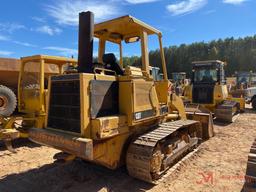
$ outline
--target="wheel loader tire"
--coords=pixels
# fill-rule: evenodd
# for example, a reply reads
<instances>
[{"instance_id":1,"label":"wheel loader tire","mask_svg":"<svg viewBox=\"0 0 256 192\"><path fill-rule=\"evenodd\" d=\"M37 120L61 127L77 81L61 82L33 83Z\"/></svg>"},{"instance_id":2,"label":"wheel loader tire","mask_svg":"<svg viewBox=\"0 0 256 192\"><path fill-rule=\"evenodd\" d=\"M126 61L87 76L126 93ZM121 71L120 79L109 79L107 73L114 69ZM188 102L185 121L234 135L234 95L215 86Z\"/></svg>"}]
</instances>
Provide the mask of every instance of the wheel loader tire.
<instances>
[{"instance_id":1,"label":"wheel loader tire","mask_svg":"<svg viewBox=\"0 0 256 192\"><path fill-rule=\"evenodd\" d=\"M256 97L254 98L253 98L252 102L252 106L255 111L256 109Z\"/></svg>"},{"instance_id":2,"label":"wheel loader tire","mask_svg":"<svg viewBox=\"0 0 256 192\"><path fill-rule=\"evenodd\" d=\"M15 94L12 90L5 86L1 85L0 86L0 115L5 116L9 116L15 111L17 104L17 99Z\"/></svg>"}]
</instances>

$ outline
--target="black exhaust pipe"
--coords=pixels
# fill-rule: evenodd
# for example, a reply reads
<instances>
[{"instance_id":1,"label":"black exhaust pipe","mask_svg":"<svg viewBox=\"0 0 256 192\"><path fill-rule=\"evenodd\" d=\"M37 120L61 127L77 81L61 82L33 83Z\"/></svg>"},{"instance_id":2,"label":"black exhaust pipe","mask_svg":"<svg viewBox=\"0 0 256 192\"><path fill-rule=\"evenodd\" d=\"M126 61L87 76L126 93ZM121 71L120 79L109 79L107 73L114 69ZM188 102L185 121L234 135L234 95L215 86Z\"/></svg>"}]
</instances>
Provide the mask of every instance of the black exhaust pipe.
<instances>
[{"instance_id":1,"label":"black exhaust pipe","mask_svg":"<svg viewBox=\"0 0 256 192\"><path fill-rule=\"evenodd\" d=\"M93 50L94 22L94 15L92 12L88 11L87 12L83 12L79 13L79 26L78 53L78 72L81 73L93 73Z\"/></svg>"}]
</instances>

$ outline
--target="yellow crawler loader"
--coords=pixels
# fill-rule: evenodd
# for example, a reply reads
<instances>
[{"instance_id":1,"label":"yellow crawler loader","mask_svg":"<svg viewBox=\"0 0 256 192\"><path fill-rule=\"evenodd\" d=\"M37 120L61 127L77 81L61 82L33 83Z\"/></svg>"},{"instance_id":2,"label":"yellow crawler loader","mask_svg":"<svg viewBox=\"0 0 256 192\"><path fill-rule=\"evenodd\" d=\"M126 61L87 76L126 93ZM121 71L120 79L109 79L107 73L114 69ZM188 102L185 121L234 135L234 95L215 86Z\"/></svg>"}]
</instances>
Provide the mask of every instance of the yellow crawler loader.
<instances>
[{"instance_id":1,"label":"yellow crawler loader","mask_svg":"<svg viewBox=\"0 0 256 192\"><path fill-rule=\"evenodd\" d=\"M192 80L190 85L185 88L184 95L184 100L189 104L186 104L186 110L189 114L194 111L206 113L214 113L215 117L219 120L227 122L233 122L241 111L245 109L245 98L235 98L229 95L226 82L224 71L224 67L225 63L221 61L217 60L210 60L208 61L196 61L192 63Z\"/></svg>"},{"instance_id":2,"label":"yellow crawler loader","mask_svg":"<svg viewBox=\"0 0 256 192\"><path fill-rule=\"evenodd\" d=\"M17 90L18 94L17 98L18 108L11 116L0 115L0 140L3 140L10 151L14 151L11 144L11 140L21 137L28 137L27 130L32 127L36 127L40 128L44 127L46 112L47 93L48 85L48 77L51 75L63 74L64 70L69 66L78 64L76 60L69 58L51 56L43 55L33 55L35 56L22 57L20 60L20 66L18 82ZM8 102L11 102L9 92L1 92L1 97L5 102L2 106L2 110L5 111L9 107Z\"/></svg>"},{"instance_id":3,"label":"yellow crawler loader","mask_svg":"<svg viewBox=\"0 0 256 192\"><path fill-rule=\"evenodd\" d=\"M206 139L209 131L211 136L213 130L202 126L199 121L187 120L182 99L174 94L167 91L170 85L167 76L164 53L162 45L162 35L160 31L146 24L131 16L125 16L94 25L94 15L90 12L81 12L79 18L79 40L78 73L51 76L49 80L49 101L46 123L46 127L42 129L35 128L29 129L29 137L32 141L58 149L69 154L106 167L113 169L125 164L130 175L143 181L154 183L173 165L197 146L202 140ZM155 81L150 73L148 50L148 39L149 35L156 35L159 41L159 47L161 55L161 63L163 71L163 80ZM142 68L128 66L123 69L122 58L122 44L127 43L140 42L142 55ZM105 53L106 42L111 42L119 45L120 55L119 63L113 53ZM99 43L98 62L93 64L93 37L98 37Z\"/></svg>"}]
</instances>

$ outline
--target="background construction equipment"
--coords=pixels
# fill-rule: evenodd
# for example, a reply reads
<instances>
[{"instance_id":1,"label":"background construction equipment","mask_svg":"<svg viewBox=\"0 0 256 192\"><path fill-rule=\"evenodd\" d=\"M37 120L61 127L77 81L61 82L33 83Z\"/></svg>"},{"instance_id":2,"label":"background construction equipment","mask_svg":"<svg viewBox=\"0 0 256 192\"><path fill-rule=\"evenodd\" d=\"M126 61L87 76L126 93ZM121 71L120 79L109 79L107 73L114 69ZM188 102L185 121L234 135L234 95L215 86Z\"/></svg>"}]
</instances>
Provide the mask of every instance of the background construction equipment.
<instances>
[{"instance_id":1,"label":"background construction equipment","mask_svg":"<svg viewBox=\"0 0 256 192\"><path fill-rule=\"evenodd\" d=\"M11 145L11 140L20 137L28 137L27 133L28 129L32 127L36 127L40 128L44 127L46 111L47 94L48 86L48 76L55 74L62 74L67 66L71 64L74 65L76 64L76 60L68 58L51 56L41 55L34 55L36 56L22 57L20 61L20 70L18 74L17 91L17 102L15 96L15 103L18 102L18 110L14 113L4 113L0 114L0 139L3 139L7 147L10 151L14 151ZM17 79L16 79L6 85L13 85L10 87L15 87L15 83ZM0 98L3 97L9 97L5 93L0 91ZM9 74L16 77L18 72L9 71ZM4 104L9 111L10 105ZM8 76L3 76L6 77L6 81L2 82L8 82ZM8 114L12 114L11 116Z\"/></svg>"},{"instance_id":2,"label":"background construction equipment","mask_svg":"<svg viewBox=\"0 0 256 192\"><path fill-rule=\"evenodd\" d=\"M237 116L239 112L245 110L245 102L244 98L235 98L229 95L226 82L224 70L224 62L217 60L211 60L207 61L197 61L192 63L193 72L192 76L191 85L187 86L184 95L186 102L194 104L192 105L188 104L188 112L194 111L198 111L198 105L207 109L214 114L217 119L228 122L233 122ZM193 110L194 105L195 107Z\"/></svg>"}]
</instances>

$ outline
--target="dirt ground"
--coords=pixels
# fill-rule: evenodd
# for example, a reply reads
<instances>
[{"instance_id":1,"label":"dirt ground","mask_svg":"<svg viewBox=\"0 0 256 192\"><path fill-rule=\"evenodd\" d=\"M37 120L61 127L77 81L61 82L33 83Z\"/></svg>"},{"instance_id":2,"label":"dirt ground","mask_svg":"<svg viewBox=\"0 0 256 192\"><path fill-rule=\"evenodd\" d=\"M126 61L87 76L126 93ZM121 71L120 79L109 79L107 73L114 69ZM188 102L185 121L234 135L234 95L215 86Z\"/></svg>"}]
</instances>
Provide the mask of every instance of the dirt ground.
<instances>
[{"instance_id":1,"label":"dirt ground","mask_svg":"<svg viewBox=\"0 0 256 192\"><path fill-rule=\"evenodd\" d=\"M79 160L64 164L55 162L52 157L59 151L44 146L40 146L24 140L15 142L17 153L13 154L7 151L4 147L0 147L0 192L39 192L43 191L50 192L56 192L105 191L140 191L161 192L165 191L176 192L192 192L197 191L206 192L231 192L242 191L244 188L244 177L246 168L248 152L253 141L256 137L256 113L247 108L246 113L240 115L236 122L228 125L222 124L215 124L215 137L203 143L194 157L187 163L179 168L178 172L166 178L161 184L155 186L132 178L128 176L125 168L121 168L115 171L113 171ZM250 191L256 191L256 185L255 189Z\"/></svg>"}]
</instances>

